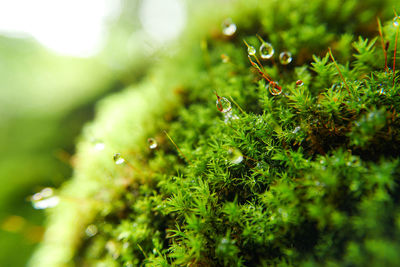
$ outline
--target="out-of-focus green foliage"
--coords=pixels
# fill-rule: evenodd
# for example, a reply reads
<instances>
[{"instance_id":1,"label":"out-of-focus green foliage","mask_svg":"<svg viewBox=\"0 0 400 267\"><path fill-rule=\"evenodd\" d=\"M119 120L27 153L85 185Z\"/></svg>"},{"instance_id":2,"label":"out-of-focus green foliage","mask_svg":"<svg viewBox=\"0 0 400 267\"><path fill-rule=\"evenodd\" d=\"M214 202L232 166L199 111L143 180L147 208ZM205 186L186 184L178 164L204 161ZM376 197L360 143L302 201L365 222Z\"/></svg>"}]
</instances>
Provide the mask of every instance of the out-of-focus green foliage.
<instances>
[{"instance_id":1,"label":"out-of-focus green foliage","mask_svg":"<svg viewBox=\"0 0 400 267\"><path fill-rule=\"evenodd\" d=\"M116 91L141 78L150 62L145 59L143 53L138 53L140 42L127 46L127 42L138 29L138 20L127 19L133 15L123 12L118 20L108 26L117 29L110 33L110 39L104 50L97 57L87 58L73 58L59 55L48 51L31 38L20 38L0 37L0 149L2 153L0 157L0 248L0 266L24 266L34 248L40 240L43 232L44 212L33 209L28 197L47 186L57 187L72 174L71 156L75 151L75 143L84 123L93 119L95 103L109 92ZM137 1L131 1L124 6L134 5Z\"/></svg>"},{"instance_id":2,"label":"out-of-focus green foliage","mask_svg":"<svg viewBox=\"0 0 400 267\"><path fill-rule=\"evenodd\" d=\"M396 266L400 260L399 188L400 110L400 86L398 76L384 70L384 55L377 39L376 15L385 21L384 34L390 45L388 53L392 59L396 30L390 20L394 1L304 1L294 0L284 1L233 1L214 12L206 8L207 18L192 16L189 27L180 44L182 48L174 58L161 60L142 83L102 101L94 122L86 126L78 147L74 177L60 189L61 204L49 212L49 222L44 241L32 259L31 266L333 266ZM275 59L263 62L265 71L284 89L280 95L272 95L266 84L251 67L243 40L258 48L260 44L256 33L275 47ZM214 91L232 103L232 112L227 121L215 105ZM221 34L220 23L229 16L237 27L235 36L228 38ZM293 62L285 66L279 63L278 54L286 49L293 53ZM156 150L149 150L146 140L151 136L159 142ZM104 151L96 151L92 139L101 140L105 145ZM126 161L122 164L115 164L112 157L119 152ZM331 47L337 63L326 52Z\"/></svg>"}]
</instances>

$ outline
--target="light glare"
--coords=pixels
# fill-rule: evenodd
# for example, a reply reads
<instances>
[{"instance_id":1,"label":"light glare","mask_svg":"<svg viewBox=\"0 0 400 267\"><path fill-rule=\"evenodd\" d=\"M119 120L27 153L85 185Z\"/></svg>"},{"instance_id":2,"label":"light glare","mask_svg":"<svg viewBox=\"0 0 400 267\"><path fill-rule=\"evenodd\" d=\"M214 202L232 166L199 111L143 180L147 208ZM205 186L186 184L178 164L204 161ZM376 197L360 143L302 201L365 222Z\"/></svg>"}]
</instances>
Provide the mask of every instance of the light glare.
<instances>
[{"instance_id":1,"label":"light glare","mask_svg":"<svg viewBox=\"0 0 400 267\"><path fill-rule=\"evenodd\" d=\"M120 7L120 1L116 0L34 0L14 0L12 1L0 1L0 34L15 36L22 35L31 35L45 46L54 51L63 54L81 57L85 57L93 55L101 49L105 38L105 23L107 19L118 14Z\"/></svg>"}]
</instances>

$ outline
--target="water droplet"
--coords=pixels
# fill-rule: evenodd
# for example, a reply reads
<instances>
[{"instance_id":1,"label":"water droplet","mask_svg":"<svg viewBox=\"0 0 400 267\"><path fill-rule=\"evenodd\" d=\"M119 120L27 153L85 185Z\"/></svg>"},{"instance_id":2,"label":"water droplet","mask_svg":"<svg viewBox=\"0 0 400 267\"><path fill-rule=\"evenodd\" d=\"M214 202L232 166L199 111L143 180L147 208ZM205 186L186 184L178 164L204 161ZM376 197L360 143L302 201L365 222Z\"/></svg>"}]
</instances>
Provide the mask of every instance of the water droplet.
<instances>
[{"instance_id":1,"label":"water droplet","mask_svg":"<svg viewBox=\"0 0 400 267\"><path fill-rule=\"evenodd\" d=\"M275 95L280 95L282 93L282 89L278 87L276 87L280 85L276 82L271 82L266 85L266 89L268 89L272 95L277 96Z\"/></svg>"},{"instance_id":2,"label":"water droplet","mask_svg":"<svg viewBox=\"0 0 400 267\"><path fill-rule=\"evenodd\" d=\"M119 165L124 163L125 161L125 160L121 155L120 153L116 153L115 155L114 153L113 159L115 163L115 164Z\"/></svg>"},{"instance_id":3,"label":"water droplet","mask_svg":"<svg viewBox=\"0 0 400 267\"><path fill-rule=\"evenodd\" d=\"M286 51L285 51L281 53L280 52L279 58L280 62L282 65L286 65L290 63L291 63L292 59L292 54L290 52Z\"/></svg>"},{"instance_id":4,"label":"water droplet","mask_svg":"<svg viewBox=\"0 0 400 267\"><path fill-rule=\"evenodd\" d=\"M39 192L34 194L31 198L32 206L36 209L44 209L51 208L57 206L59 202L59 198L58 196L54 196L54 190L51 188L44 188L43 190Z\"/></svg>"},{"instance_id":5,"label":"water droplet","mask_svg":"<svg viewBox=\"0 0 400 267\"><path fill-rule=\"evenodd\" d=\"M85 232L88 237L92 237L94 236L98 233L98 229L96 225L92 224L86 227L88 228L86 228Z\"/></svg>"},{"instance_id":6,"label":"water droplet","mask_svg":"<svg viewBox=\"0 0 400 267\"><path fill-rule=\"evenodd\" d=\"M237 27L230 18L227 18L222 24L222 32L224 35L229 37L234 35L236 33Z\"/></svg>"},{"instance_id":7,"label":"water droplet","mask_svg":"<svg viewBox=\"0 0 400 267\"><path fill-rule=\"evenodd\" d=\"M395 16L393 19L393 24L395 27L399 27L400 23L400 16Z\"/></svg>"},{"instance_id":8,"label":"water droplet","mask_svg":"<svg viewBox=\"0 0 400 267\"><path fill-rule=\"evenodd\" d=\"M295 134L300 131L301 127L299 126L295 127L295 129L291 132Z\"/></svg>"},{"instance_id":9,"label":"water droplet","mask_svg":"<svg viewBox=\"0 0 400 267\"><path fill-rule=\"evenodd\" d=\"M266 165L262 162L258 162L256 165L256 167L257 169L262 170L266 169Z\"/></svg>"},{"instance_id":10,"label":"water droplet","mask_svg":"<svg viewBox=\"0 0 400 267\"><path fill-rule=\"evenodd\" d=\"M384 86L381 84L380 85L379 83L377 92L381 95L385 95L386 94Z\"/></svg>"},{"instance_id":11,"label":"water droplet","mask_svg":"<svg viewBox=\"0 0 400 267\"><path fill-rule=\"evenodd\" d=\"M256 54L256 50L254 46L248 45L248 53L250 56L254 56Z\"/></svg>"},{"instance_id":12,"label":"water droplet","mask_svg":"<svg viewBox=\"0 0 400 267\"><path fill-rule=\"evenodd\" d=\"M149 145L150 150L151 149L153 149L157 148L158 144L156 140L153 138L148 138L147 141Z\"/></svg>"},{"instance_id":13,"label":"water droplet","mask_svg":"<svg viewBox=\"0 0 400 267\"><path fill-rule=\"evenodd\" d=\"M221 54L221 59L223 63L228 63L230 61L230 57L229 56L225 54Z\"/></svg>"},{"instance_id":14,"label":"water droplet","mask_svg":"<svg viewBox=\"0 0 400 267\"><path fill-rule=\"evenodd\" d=\"M266 42L263 42L259 48L260 56L263 59L269 59L274 55L274 51L273 47L270 43Z\"/></svg>"},{"instance_id":15,"label":"water droplet","mask_svg":"<svg viewBox=\"0 0 400 267\"><path fill-rule=\"evenodd\" d=\"M304 85L303 81L301 80L297 80L296 82L296 86L298 86L299 87Z\"/></svg>"},{"instance_id":16,"label":"water droplet","mask_svg":"<svg viewBox=\"0 0 400 267\"><path fill-rule=\"evenodd\" d=\"M223 113L227 113L227 112L231 111L231 102L227 99L224 97L219 97L217 94L217 98L216 105L218 110Z\"/></svg>"},{"instance_id":17,"label":"water droplet","mask_svg":"<svg viewBox=\"0 0 400 267\"><path fill-rule=\"evenodd\" d=\"M110 241L107 242L105 246L107 250L112 256L113 259L117 259L119 257L120 253L118 246L115 241L110 240Z\"/></svg>"},{"instance_id":18,"label":"water droplet","mask_svg":"<svg viewBox=\"0 0 400 267\"><path fill-rule=\"evenodd\" d=\"M228 153L229 161L233 164L237 164L241 163L243 159L243 155L239 149L235 148L230 148L228 149Z\"/></svg>"},{"instance_id":19,"label":"water droplet","mask_svg":"<svg viewBox=\"0 0 400 267\"><path fill-rule=\"evenodd\" d=\"M53 196L54 192L55 191L51 188L47 187L48 188L44 188L40 193L43 198L47 198Z\"/></svg>"},{"instance_id":20,"label":"water droplet","mask_svg":"<svg viewBox=\"0 0 400 267\"><path fill-rule=\"evenodd\" d=\"M105 146L105 144L101 142L97 142L94 144L94 148L96 151L100 151L104 150Z\"/></svg>"},{"instance_id":21,"label":"water droplet","mask_svg":"<svg viewBox=\"0 0 400 267\"><path fill-rule=\"evenodd\" d=\"M232 121L232 120L236 120L240 118L236 115L231 113L233 112L231 111L225 113L224 123L226 124Z\"/></svg>"}]
</instances>

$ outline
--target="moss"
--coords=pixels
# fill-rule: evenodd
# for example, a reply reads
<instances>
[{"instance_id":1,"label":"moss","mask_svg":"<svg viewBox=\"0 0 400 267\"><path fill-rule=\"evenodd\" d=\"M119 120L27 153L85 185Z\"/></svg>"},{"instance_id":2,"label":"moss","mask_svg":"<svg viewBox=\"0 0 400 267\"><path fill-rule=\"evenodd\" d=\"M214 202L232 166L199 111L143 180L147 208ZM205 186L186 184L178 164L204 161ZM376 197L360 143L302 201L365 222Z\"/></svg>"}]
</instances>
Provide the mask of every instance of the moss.
<instances>
[{"instance_id":1,"label":"moss","mask_svg":"<svg viewBox=\"0 0 400 267\"><path fill-rule=\"evenodd\" d=\"M391 1L316 1L309 2L293 0L284 2L237 1L217 14L208 14L212 19L195 18L183 38L179 53L172 58L163 59L143 83L104 100L99 107L96 120L86 127L78 147L74 178L61 188L62 201L58 207L49 212L49 224L43 244L31 261L31 266L168 266L172 265L209 266L395 266L399 261L400 238L399 181L399 80L384 69L384 56L375 36L377 32L375 16L379 14L386 20L390 18ZM255 47L260 46L256 33L275 47L274 60L263 62L265 71L283 87L281 95L272 95L248 60L243 39ZM226 120L216 107L215 91L232 103L232 116ZM231 17L238 27L236 35L230 39L222 36L219 24L227 17ZM384 27L385 38L390 41L389 56L392 60L395 29L389 20ZM280 65L277 55L285 50L292 52L294 59L288 66ZM100 152L93 150L93 138L103 141L107 148ZM150 151L145 142L150 136L158 141L158 148ZM126 164L115 165L112 160L113 153L121 153ZM98 233L85 235L86 226L97 229ZM326 51L332 47L337 65ZM296 80L302 80L304 85L296 85Z\"/></svg>"}]
</instances>

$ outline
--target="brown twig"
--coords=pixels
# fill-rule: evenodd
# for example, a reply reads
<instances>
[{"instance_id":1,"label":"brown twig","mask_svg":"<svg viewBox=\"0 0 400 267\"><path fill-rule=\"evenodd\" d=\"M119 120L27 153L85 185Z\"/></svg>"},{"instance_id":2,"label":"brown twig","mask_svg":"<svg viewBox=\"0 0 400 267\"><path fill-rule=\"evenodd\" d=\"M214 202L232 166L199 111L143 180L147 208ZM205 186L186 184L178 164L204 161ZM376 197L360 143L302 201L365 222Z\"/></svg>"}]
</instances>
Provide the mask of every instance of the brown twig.
<instances>
[{"instance_id":1,"label":"brown twig","mask_svg":"<svg viewBox=\"0 0 400 267\"><path fill-rule=\"evenodd\" d=\"M400 26L398 26L396 31L395 44L394 50L393 67L393 87L395 84L395 76L396 60L397 44L398 40L399 30Z\"/></svg>"},{"instance_id":2,"label":"brown twig","mask_svg":"<svg viewBox=\"0 0 400 267\"><path fill-rule=\"evenodd\" d=\"M336 62L332 54L331 48L329 46L329 54L339 74L341 78L344 83L349 94L351 97L351 93L349 88L341 72L340 71L339 67Z\"/></svg>"},{"instance_id":3,"label":"brown twig","mask_svg":"<svg viewBox=\"0 0 400 267\"><path fill-rule=\"evenodd\" d=\"M384 53L385 61L385 71L388 72L387 59L387 49L385 44L384 41L382 29L381 23L379 18L377 17L378 28L381 41L382 48Z\"/></svg>"}]
</instances>

